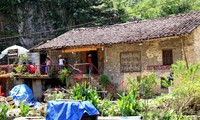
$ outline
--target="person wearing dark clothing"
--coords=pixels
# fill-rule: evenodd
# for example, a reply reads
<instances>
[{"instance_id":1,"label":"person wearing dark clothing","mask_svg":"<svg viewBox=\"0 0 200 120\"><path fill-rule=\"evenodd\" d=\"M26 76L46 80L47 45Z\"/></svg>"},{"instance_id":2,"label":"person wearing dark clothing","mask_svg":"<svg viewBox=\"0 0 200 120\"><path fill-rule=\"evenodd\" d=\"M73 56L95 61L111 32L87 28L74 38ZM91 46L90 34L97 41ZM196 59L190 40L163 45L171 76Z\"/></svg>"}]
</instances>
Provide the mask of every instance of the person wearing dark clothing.
<instances>
[{"instance_id":1,"label":"person wearing dark clothing","mask_svg":"<svg viewBox=\"0 0 200 120\"><path fill-rule=\"evenodd\" d=\"M87 58L87 63L89 63L89 68L88 69L90 75L92 72L92 54L89 54Z\"/></svg>"}]
</instances>

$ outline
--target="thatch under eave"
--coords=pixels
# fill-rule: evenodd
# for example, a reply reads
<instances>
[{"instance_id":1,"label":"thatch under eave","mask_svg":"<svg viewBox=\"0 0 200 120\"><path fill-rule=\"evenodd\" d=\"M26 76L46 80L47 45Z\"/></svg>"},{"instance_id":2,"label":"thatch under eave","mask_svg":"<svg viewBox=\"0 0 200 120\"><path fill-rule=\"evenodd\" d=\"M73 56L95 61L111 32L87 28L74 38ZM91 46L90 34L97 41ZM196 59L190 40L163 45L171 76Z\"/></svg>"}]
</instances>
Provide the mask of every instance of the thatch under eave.
<instances>
[{"instance_id":1,"label":"thatch under eave","mask_svg":"<svg viewBox=\"0 0 200 120\"><path fill-rule=\"evenodd\" d=\"M55 38L54 39L39 46L34 48L34 50L51 49L59 49L72 46L76 47L78 46L99 45L103 45L120 43L133 42L147 40L151 39L168 37L173 36L177 36L191 33L194 29L200 25L200 12L191 12L193 13L183 14L177 15L177 16L161 18L160 19L148 20L137 22L128 22L126 23L107 26L98 27L82 28L72 30L65 33Z\"/></svg>"}]
</instances>

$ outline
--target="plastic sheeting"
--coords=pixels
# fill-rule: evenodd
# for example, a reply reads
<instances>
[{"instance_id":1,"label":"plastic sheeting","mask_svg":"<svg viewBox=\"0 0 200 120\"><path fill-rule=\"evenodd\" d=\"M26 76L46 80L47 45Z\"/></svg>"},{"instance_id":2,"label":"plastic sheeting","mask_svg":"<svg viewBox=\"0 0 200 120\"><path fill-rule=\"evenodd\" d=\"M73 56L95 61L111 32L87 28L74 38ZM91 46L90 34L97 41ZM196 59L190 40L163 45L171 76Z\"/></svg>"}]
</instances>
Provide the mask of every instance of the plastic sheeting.
<instances>
[{"instance_id":1,"label":"plastic sheeting","mask_svg":"<svg viewBox=\"0 0 200 120\"><path fill-rule=\"evenodd\" d=\"M84 113L86 113L91 116L94 115L99 115L99 113L97 109L93 106L93 104L88 101L79 102L75 101L76 102L72 101L66 102L67 101L62 101L58 100L60 101L49 101L47 107L47 111L46 120L80 120L82 117Z\"/></svg>"},{"instance_id":2,"label":"plastic sheeting","mask_svg":"<svg viewBox=\"0 0 200 120\"><path fill-rule=\"evenodd\" d=\"M20 102L23 102L24 102L24 103L29 105L30 106L34 106L38 105L38 103L35 99L33 95L32 90L25 84L18 84L20 85L16 85L9 93L9 96L12 96L12 98L18 101L19 101L19 103L17 103L18 107Z\"/></svg>"}]
</instances>

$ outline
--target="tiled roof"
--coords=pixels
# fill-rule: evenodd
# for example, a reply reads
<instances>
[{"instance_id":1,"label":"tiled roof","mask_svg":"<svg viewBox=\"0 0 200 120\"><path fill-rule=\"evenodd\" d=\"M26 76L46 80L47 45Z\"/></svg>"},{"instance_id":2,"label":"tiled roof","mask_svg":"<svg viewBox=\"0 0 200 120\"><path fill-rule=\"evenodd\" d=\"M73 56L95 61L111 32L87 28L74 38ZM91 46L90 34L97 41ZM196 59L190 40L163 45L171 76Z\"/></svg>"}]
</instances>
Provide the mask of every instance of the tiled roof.
<instances>
[{"instance_id":1,"label":"tiled roof","mask_svg":"<svg viewBox=\"0 0 200 120\"><path fill-rule=\"evenodd\" d=\"M69 31L55 38L50 41L43 44L33 49L35 50L48 49L57 49L72 46L79 46L96 45L100 45L113 44L120 43L133 42L152 39L156 38L160 38L173 36L177 36L191 33L196 27L200 25L200 12L193 12L191 13L186 14L182 14L175 16L167 17L158 19L150 20L145 20L137 22L129 22L121 24L117 24L108 26L96 27L84 28L80 28Z\"/></svg>"}]
</instances>

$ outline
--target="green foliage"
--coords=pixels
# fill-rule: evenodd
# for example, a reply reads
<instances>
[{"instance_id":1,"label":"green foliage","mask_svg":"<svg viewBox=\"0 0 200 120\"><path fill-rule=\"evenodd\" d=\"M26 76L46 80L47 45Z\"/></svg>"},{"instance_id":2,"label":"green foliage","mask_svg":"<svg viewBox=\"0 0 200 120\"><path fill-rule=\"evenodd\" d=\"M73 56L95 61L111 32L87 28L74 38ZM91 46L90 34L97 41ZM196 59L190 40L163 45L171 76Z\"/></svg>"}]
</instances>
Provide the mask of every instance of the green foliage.
<instances>
[{"instance_id":1,"label":"green foliage","mask_svg":"<svg viewBox=\"0 0 200 120\"><path fill-rule=\"evenodd\" d=\"M25 105L23 102L20 102L20 115L23 117L27 116L28 112L29 112L30 108L28 104Z\"/></svg>"},{"instance_id":2,"label":"green foliage","mask_svg":"<svg viewBox=\"0 0 200 120\"><path fill-rule=\"evenodd\" d=\"M101 74L100 77L100 85L103 87L107 87L110 83L109 77L107 75L103 74Z\"/></svg>"},{"instance_id":3,"label":"green foliage","mask_svg":"<svg viewBox=\"0 0 200 120\"><path fill-rule=\"evenodd\" d=\"M159 110L150 111L148 114L148 119L151 120L192 120L192 118L186 117L184 116L180 113L177 114L172 108L171 110L164 111L162 110L163 111Z\"/></svg>"},{"instance_id":4,"label":"green foliage","mask_svg":"<svg viewBox=\"0 0 200 120\"><path fill-rule=\"evenodd\" d=\"M56 70L52 68L51 67L48 73L49 77L55 77L56 73Z\"/></svg>"},{"instance_id":5,"label":"green foliage","mask_svg":"<svg viewBox=\"0 0 200 120\"><path fill-rule=\"evenodd\" d=\"M165 16L174 15L181 13L185 13L197 10L200 10L200 4L199 0L132 0L134 1L126 0L113 0L114 4L114 8L121 9L122 9L127 13L129 14L129 18L130 18L149 19L161 17Z\"/></svg>"},{"instance_id":6,"label":"green foliage","mask_svg":"<svg viewBox=\"0 0 200 120\"><path fill-rule=\"evenodd\" d=\"M25 71L26 69L26 67L22 65L18 65L18 66L14 68L17 73L21 73Z\"/></svg>"},{"instance_id":7,"label":"green foliage","mask_svg":"<svg viewBox=\"0 0 200 120\"><path fill-rule=\"evenodd\" d=\"M196 96L194 95L199 94L200 88L199 86L200 82L200 63L191 64L190 63L188 69L186 63L183 61L178 61L177 63L172 65L172 69L174 72L174 76L175 82L173 86L173 90L172 94L178 98L183 98L191 96Z\"/></svg>"},{"instance_id":8,"label":"green foliage","mask_svg":"<svg viewBox=\"0 0 200 120\"><path fill-rule=\"evenodd\" d=\"M187 66L185 62L183 61L178 61L177 63L172 65L172 69L170 69L174 72L173 76L174 80L172 86L172 91L166 95L160 96L155 99L151 101L151 107L152 107L159 110L160 109L163 111L169 111L172 109L175 111L171 114L177 113L178 118L182 118L183 119L171 118L177 120L187 119L191 119L182 115L191 115L198 114L196 110L196 109L200 103L200 87L199 89L200 82L200 78L199 80L200 74L199 76L200 70L200 63L190 63L187 68ZM168 115L165 116L167 119L167 116L169 117L169 113Z\"/></svg>"},{"instance_id":9,"label":"green foliage","mask_svg":"<svg viewBox=\"0 0 200 120\"><path fill-rule=\"evenodd\" d=\"M136 94L139 96L140 84L135 78L129 78L128 81L128 91L131 91L129 92L134 91L135 93Z\"/></svg>"},{"instance_id":10,"label":"green foliage","mask_svg":"<svg viewBox=\"0 0 200 120\"><path fill-rule=\"evenodd\" d=\"M155 86L157 82L157 78L155 73L153 73L147 76L142 76L140 82L140 89L142 92L144 98L150 98L148 97L152 96L152 90L153 86Z\"/></svg>"},{"instance_id":11,"label":"green foliage","mask_svg":"<svg viewBox=\"0 0 200 120\"><path fill-rule=\"evenodd\" d=\"M135 93L136 92L133 91L129 92L126 96L125 94L121 95L119 95L120 99L117 100L117 102L119 106L120 114L123 116L134 116L138 115L141 110L141 107L139 102L138 97Z\"/></svg>"},{"instance_id":12,"label":"green foliage","mask_svg":"<svg viewBox=\"0 0 200 120\"><path fill-rule=\"evenodd\" d=\"M78 100L87 101L87 100L91 102L96 108L99 103L100 101L100 99L97 92L96 88L95 88L92 86L91 85L87 86L86 83L82 84L78 84L78 83L71 89L70 90L70 99Z\"/></svg>"},{"instance_id":13,"label":"green foliage","mask_svg":"<svg viewBox=\"0 0 200 120\"><path fill-rule=\"evenodd\" d=\"M128 80L129 84L128 85L128 91L125 95L125 93L121 93L123 94L118 96L120 97L117 101L119 107L120 113L123 116L125 116L138 115L141 110L141 105L139 99L138 101L139 94L139 90L140 86L139 82L136 79L130 78Z\"/></svg>"},{"instance_id":14,"label":"green foliage","mask_svg":"<svg viewBox=\"0 0 200 120\"><path fill-rule=\"evenodd\" d=\"M169 81L167 77L162 77L161 80L161 86L167 88L172 85L172 81L170 79Z\"/></svg>"},{"instance_id":15,"label":"green foliage","mask_svg":"<svg viewBox=\"0 0 200 120\"><path fill-rule=\"evenodd\" d=\"M102 100L101 101L98 105L97 108L100 113L101 116L119 116L120 114L118 104L115 102L111 102L110 100L106 99Z\"/></svg>"},{"instance_id":16,"label":"green foliage","mask_svg":"<svg viewBox=\"0 0 200 120\"><path fill-rule=\"evenodd\" d=\"M65 68L61 70L60 71L58 76L59 80L61 80L62 83L65 83L67 88L69 87L70 81L70 77L71 71L69 69Z\"/></svg>"},{"instance_id":17,"label":"green foliage","mask_svg":"<svg viewBox=\"0 0 200 120\"><path fill-rule=\"evenodd\" d=\"M9 109L10 108L3 104L0 104L0 120L6 120L6 114Z\"/></svg>"},{"instance_id":18,"label":"green foliage","mask_svg":"<svg viewBox=\"0 0 200 120\"><path fill-rule=\"evenodd\" d=\"M19 60L20 61L22 62L20 63L26 62L27 64L29 60L29 56L25 54L24 55L20 55L18 56Z\"/></svg>"}]
</instances>

